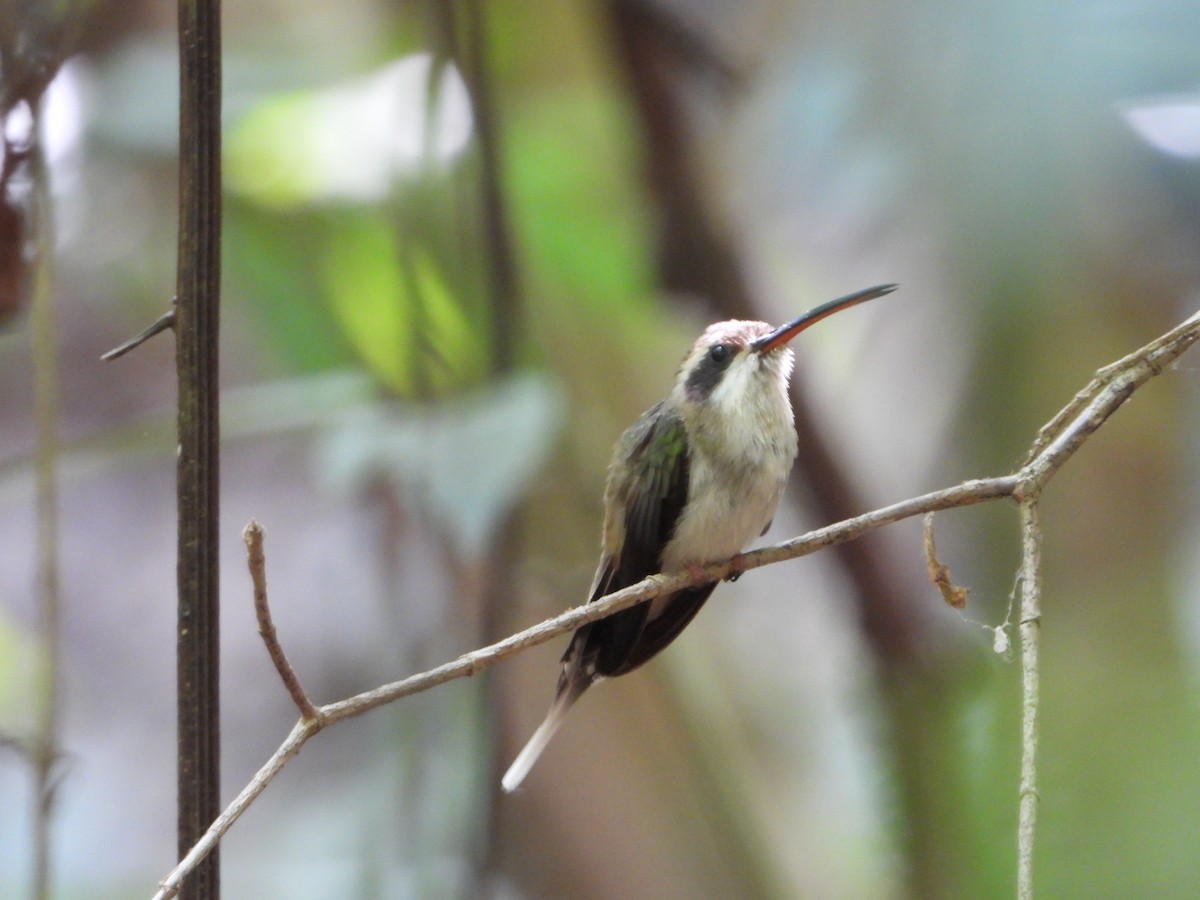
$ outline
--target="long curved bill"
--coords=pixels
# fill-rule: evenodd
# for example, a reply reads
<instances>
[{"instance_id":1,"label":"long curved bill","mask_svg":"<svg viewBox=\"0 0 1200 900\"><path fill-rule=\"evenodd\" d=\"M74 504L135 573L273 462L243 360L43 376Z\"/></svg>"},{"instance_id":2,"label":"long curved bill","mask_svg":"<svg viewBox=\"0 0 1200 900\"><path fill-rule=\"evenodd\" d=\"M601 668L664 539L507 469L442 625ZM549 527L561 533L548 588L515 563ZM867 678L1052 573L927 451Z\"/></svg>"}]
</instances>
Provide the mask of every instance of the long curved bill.
<instances>
[{"instance_id":1,"label":"long curved bill","mask_svg":"<svg viewBox=\"0 0 1200 900\"><path fill-rule=\"evenodd\" d=\"M760 353L767 353L787 343L801 332L817 322L837 312L855 305L889 294L897 289L898 284L887 284L863 290L825 303L784 324L751 344L751 350Z\"/></svg>"}]
</instances>

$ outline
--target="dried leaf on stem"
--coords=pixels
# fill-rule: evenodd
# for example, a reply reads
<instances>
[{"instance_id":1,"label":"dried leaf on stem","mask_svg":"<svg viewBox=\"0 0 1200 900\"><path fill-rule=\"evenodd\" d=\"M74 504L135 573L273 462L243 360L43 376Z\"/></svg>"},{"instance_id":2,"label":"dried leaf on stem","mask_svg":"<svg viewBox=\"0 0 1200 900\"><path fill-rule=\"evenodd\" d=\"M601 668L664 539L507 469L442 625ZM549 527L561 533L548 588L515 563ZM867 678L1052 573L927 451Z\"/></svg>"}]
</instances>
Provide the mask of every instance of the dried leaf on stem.
<instances>
[{"instance_id":1,"label":"dried leaf on stem","mask_svg":"<svg viewBox=\"0 0 1200 900\"><path fill-rule=\"evenodd\" d=\"M955 585L952 580L949 568L937 558L934 530L934 513L928 513L924 519L924 546L928 576L932 584L938 589L946 603L953 608L960 610L965 609L970 588Z\"/></svg>"}]
</instances>

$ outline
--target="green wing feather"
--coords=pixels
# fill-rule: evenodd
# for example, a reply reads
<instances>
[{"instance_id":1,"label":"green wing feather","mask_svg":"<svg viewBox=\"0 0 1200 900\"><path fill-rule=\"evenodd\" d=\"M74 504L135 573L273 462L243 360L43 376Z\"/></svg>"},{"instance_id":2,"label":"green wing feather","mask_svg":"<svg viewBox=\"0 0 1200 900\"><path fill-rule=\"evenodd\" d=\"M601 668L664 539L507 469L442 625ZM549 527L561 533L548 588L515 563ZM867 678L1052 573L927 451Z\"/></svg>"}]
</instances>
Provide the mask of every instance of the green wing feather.
<instances>
[{"instance_id":1,"label":"green wing feather","mask_svg":"<svg viewBox=\"0 0 1200 900\"><path fill-rule=\"evenodd\" d=\"M689 477L687 434L682 418L662 411L662 403L651 408L625 432L618 444L607 490L607 503L611 510L624 510L623 539L619 548L602 561L591 600L633 584L661 570L662 555L687 500ZM643 603L578 630L564 658L564 679L569 680L569 671L593 671L598 677L621 674L652 656L665 642L648 654L639 645L647 629L648 603Z\"/></svg>"}]
</instances>

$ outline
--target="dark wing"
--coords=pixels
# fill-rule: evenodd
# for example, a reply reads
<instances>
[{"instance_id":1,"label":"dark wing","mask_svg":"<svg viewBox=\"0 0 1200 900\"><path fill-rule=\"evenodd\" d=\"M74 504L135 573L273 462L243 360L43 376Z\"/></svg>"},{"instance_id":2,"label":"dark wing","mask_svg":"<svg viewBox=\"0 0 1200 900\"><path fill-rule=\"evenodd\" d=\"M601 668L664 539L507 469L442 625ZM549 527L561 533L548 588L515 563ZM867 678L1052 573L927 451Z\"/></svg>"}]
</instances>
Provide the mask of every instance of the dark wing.
<instances>
[{"instance_id":1,"label":"dark wing","mask_svg":"<svg viewBox=\"0 0 1200 900\"><path fill-rule=\"evenodd\" d=\"M650 409L623 435L616 453L627 462L612 469L607 493L609 502L624 508L624 539L619 549L608 558L590 600L631 585L661 570L661 556L686 502L688 493L689 473L686 429L680 417L662 413L660 404ZM650 603L642 603L579 629L563 660L568 663L576 653L583 669L601 677L621 674L653 655L641 652L644 634L654 630L658 620L646 625Z\"/></svg>"},{"instance_id":2,"label":"dark wing","mask_svg":"<svg viewBox=\"0 0 1200 900\"><path fill-rule=\"evenodd\" d=\"M716 581L708 584L682 590L671 596L667 604L656 617L646 623L636 642L618 665L605 674L613 677L626 674L646 662L672 642L692 620L716 587ZM649 602L638 605L649 609Z\"/></svg>"}]
</instances>

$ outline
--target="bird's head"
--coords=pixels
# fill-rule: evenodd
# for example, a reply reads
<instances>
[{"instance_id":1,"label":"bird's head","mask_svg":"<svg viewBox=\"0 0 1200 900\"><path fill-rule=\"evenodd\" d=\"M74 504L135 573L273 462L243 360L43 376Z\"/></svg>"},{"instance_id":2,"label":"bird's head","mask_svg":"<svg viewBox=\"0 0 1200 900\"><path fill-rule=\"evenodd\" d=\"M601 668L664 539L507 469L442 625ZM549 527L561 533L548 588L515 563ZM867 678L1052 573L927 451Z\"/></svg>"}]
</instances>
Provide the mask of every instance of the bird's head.
<instances>
[{"instance_id":1,"label":"bird's head","mask_svg":"<svg viewBox=\"0 0 1200 900\"><path fill-rule=\"evenodd\" d=\"M757 405L762 400L786 393L794 358L788 343L802 331L833 313L890 293L896 289L896 285L883 285L848 295L826 303L777 328L763 322L733 320L716 323L707 328L684 359L677 374L675 398L686 409L723 409L734 415L747 404Z\"/></svg>"}]
</instances>

